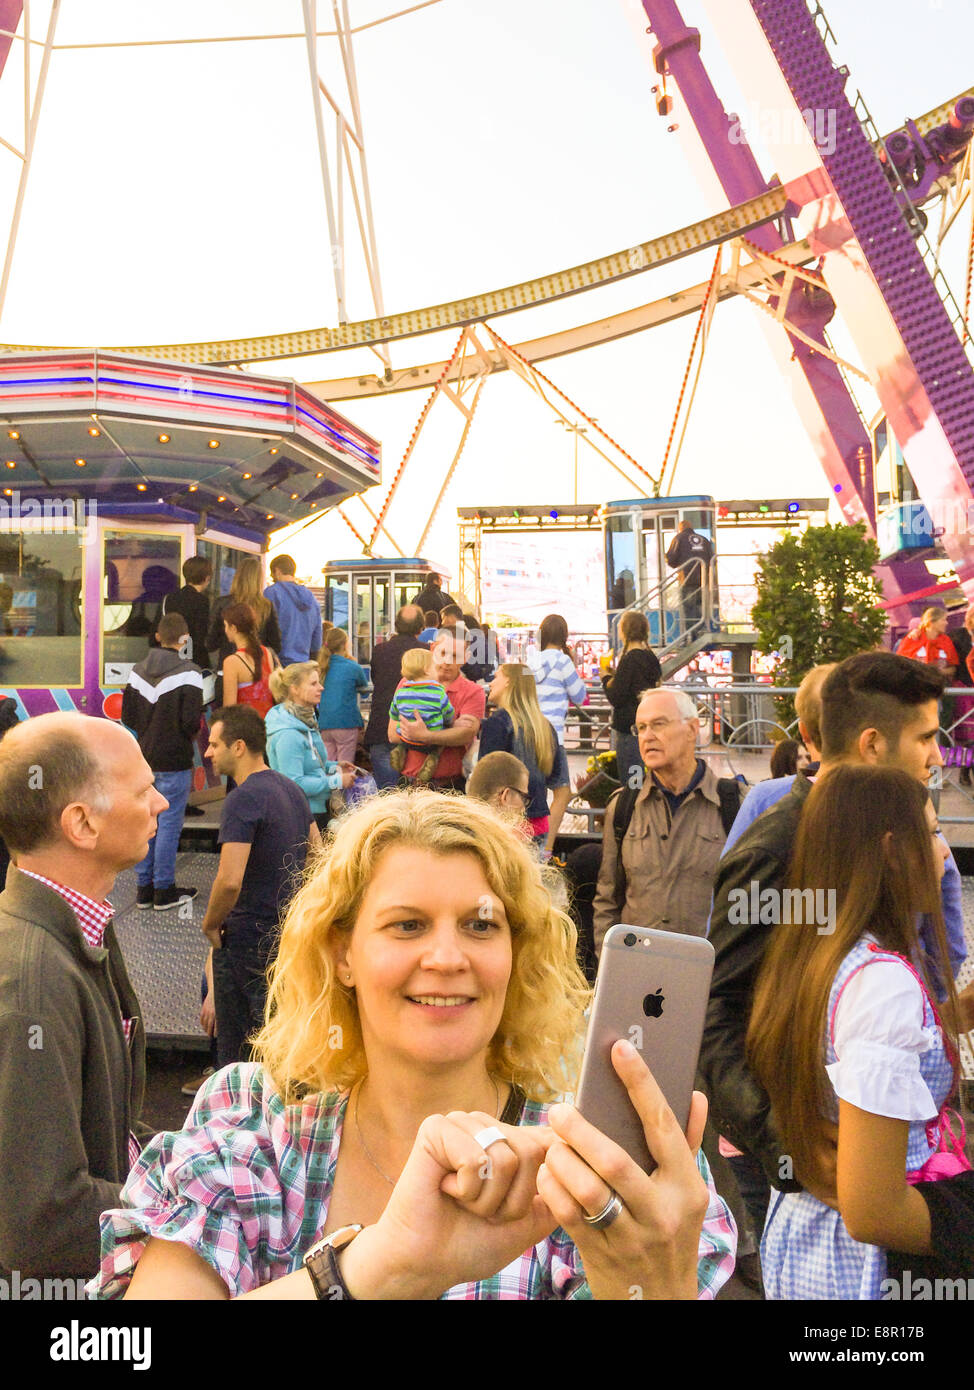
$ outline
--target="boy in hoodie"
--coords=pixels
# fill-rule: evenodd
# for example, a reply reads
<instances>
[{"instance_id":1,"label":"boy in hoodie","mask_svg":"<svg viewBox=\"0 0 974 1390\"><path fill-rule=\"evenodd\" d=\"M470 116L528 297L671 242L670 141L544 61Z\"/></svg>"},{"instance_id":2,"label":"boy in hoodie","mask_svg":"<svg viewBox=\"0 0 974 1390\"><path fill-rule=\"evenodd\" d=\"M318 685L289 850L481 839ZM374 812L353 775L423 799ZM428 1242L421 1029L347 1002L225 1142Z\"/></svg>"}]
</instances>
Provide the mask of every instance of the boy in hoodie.
<instances>
[{"instance_id":1,"label":"boy in hoodie","mask_svg":"<svg viewBox=\"0 0 974 1390\"><path fill-rule=\"evenodd\" d=\"M282 640L279 654L283 667L294 663L317 660L322 641L322 621L320 609L316 598L307 588L296 581L296 565L293 557L286 555L275 556L270 565L271 583L264 591L264 595L273 605L278 617Z\"/></svg>"},{"instance_id":2,"label":"boy in hoodie","mask_svg":"<svg viewBox=\"0 0 974 1390\"><path fill-rule=\"evenodd\" d=\"M184 615L172 612L161 617L156 635L160 647L150 650L145 660L134 666L123 695L121 721L136 737L143 755L154 775L156 789L169 804L158 816L156 836L149 842L147 855L136 867L138 909L165 910L196 897L197 888L175 886L175 864L179 838L192 782L195 736L200 726L203 707L203 679L200 667L178 655L189 630Z\"/></svg>"}]
</instances>

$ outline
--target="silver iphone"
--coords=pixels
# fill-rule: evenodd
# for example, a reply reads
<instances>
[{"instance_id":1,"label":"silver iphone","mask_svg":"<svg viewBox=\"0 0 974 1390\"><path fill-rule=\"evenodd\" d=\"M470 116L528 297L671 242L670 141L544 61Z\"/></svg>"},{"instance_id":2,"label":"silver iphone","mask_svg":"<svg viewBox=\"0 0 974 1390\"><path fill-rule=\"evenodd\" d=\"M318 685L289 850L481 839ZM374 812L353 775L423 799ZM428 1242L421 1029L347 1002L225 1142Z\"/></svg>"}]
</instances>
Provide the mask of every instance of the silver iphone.
<instances>
[{"instance_id":1,"label":"silver iphone","mask_svg":"<svg viewBox=\"0 0 974 1390\"><path fill-rule=\"evenodd\" d=\"M577 1108L588 1121L622 1147L646 1173L657 1166L647 1147L642 1123L611 1061L611 1048L620 1038L631 1042L648 1066L683 1130L687 1125L714 963L714 949L705 938L616 924L604 937L576 1101Z\"/></svg>"}]
</instances>

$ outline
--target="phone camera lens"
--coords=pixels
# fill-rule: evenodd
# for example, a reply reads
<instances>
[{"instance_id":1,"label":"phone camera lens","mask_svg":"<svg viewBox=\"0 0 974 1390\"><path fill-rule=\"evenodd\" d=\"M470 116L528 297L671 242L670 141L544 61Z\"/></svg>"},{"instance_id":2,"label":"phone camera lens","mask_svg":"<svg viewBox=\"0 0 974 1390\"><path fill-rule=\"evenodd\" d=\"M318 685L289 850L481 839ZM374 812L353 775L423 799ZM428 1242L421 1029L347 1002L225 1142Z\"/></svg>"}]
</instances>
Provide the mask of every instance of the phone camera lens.
<instances>
[{"instance_id":1,"label":"phone camera lens","mask_svg":"<svg viewBox=\"0 0 974 1390\"><path fill-rule=\"evenodd\" d=\"M624 944L628 947L636 946L637 940L636 934L628 933L624 939Z\"/></svg>"}]
</instances>

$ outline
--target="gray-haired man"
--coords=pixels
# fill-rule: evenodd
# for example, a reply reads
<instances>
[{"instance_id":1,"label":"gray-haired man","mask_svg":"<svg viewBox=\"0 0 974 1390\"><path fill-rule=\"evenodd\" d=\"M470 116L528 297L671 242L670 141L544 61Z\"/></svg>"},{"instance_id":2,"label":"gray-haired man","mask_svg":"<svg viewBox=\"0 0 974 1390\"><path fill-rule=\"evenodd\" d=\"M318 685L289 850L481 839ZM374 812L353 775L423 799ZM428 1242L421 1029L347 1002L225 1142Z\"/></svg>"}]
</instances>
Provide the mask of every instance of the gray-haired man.
<instances>
[{"instance_id":1,"label":"gray-haired man","mask_svg":"<svg viewBox=\"0 0 974 1390\"><path fill-rule=\"evenodd\" d=\"M607 930L618 922L702 936L707 932L713 879L727 832L739 807L742 790L732 778L719 780L696 752L699 723L694 702L686 693L655 689L644 693L637 708L634 729L646 773L640 788L626 788L611 799L606 812L602 861L594 904L594 938L598 953Z\"/></svg>"}]
</instances>

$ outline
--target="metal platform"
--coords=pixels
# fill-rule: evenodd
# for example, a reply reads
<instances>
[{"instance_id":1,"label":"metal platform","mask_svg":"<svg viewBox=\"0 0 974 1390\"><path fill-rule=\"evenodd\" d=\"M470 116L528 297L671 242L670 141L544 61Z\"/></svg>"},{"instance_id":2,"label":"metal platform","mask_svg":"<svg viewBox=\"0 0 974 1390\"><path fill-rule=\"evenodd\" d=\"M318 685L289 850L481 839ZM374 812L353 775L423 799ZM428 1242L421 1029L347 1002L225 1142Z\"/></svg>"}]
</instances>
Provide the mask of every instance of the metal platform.
<instances>
[{"instance_id":1,"label":"metal platform","mask_svg":"<svg viewBox=\"0 0 974 1390\"><path fill-rule=\"evenodd\" d=\"M208 947L200 928L219 861L215 853L182 853L177 857L176 880L180 886L196 886L200 891L193 902L165 911L141 911L136 908L136 881L134 869L120 875L110 897L116 908L115 925L127 969L141 1005L148 1044L207 1050L210 1042L199 1026L201 983Z\"/></svg>"}]
</instances>

